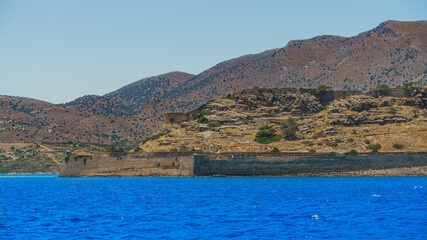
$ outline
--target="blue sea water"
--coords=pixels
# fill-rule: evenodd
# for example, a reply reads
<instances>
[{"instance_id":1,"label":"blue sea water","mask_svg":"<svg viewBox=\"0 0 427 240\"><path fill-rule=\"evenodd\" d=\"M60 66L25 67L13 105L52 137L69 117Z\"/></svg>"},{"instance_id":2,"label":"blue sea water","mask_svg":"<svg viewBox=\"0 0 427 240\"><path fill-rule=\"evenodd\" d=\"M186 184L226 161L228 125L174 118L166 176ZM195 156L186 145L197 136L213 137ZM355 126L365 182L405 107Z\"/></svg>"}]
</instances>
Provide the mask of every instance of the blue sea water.
<instances>
[{"instance_id":1,"label":"blue sea water","mask_svg":"<svg viewBox=\"0 0 427 240\"><path fill-rule=\"evenodd\" d=\"M62 178L45 176L0 176L0 239L230 239L397 239L427 239L427 177L299 177L215 178Z\"/></svg>"}]
</instances>

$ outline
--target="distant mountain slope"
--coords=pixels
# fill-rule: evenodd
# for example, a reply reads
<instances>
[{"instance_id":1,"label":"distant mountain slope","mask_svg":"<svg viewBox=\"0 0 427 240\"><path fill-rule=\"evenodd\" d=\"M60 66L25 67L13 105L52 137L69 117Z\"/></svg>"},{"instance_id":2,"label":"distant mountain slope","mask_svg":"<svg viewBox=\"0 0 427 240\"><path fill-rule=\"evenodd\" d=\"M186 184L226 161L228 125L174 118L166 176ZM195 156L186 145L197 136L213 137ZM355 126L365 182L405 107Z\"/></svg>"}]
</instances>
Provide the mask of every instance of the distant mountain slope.
<instances>
[{"instance_id":1,"label":"distant mountain slope","mask_svg":"<svg viewBox=\"0 0 427 240\"><path fill-rule=\"evenodd\" d=\"M155 97L160 98L175 88L194 76L194 75L182 72L175 71L165 74L142 79L103 96L115 99L122 101L126 105L138 105L148 101L150 98Z\"/></svg>"},{"instance_id":2,"label":"distant mountain slope","mask_svg":"<svg viewBox=\"0 0 427 240\"><path fill-rule=\"evenodd\" d=\"M108 115L121 116L128 116L133 114L129 106L125 105L122 101L102 96L92 95L87 95L82 97L81 97L74 100L65 104L67 106L75 108L80 110L84 110L96 114Z\"/></svg>"},{"instance_id":3,"label":"distant mountain slope","mask_svg":"<svg viewBox=\"0 0 427 240\"><path fill-rule=\"evenodd\" d=\"M60 106L33 99L17 97L0 96L0 142L47 142L51 143L56 142L92 143L107 144L134 145L146 136L153 134L162 123L158 121L149 119L144 120L137 117L119 117L112 115L104 115L68 106Z\"/></svg>"},{"instance_id":4,"label":"distant mountain slope","mask_svg":"<svg viewBox=\"0 0 427 240\"><path fill-rule=\"evenodd\" d=\"M142 118L146 119L150 116L155 116L155 118L159 118L163 112L160 110L164 108L172 110L180 107L169 107L171 100L167 100L164 104L159 104L160 109L153 109L155 113L147 112L147 106L151 106L156 100L162 97L169 92L195 75L176 71L161 75L145 78L125 86L104 96L90 95L83 96L63 105L65 106L69 106L74 108L91 112L95 114L109 115L120 116L118 117L139 115L143 114ZM159 112L161 114L153 114Z\"/></svg>"},{"instance_id":5,"label":"distant mountain slope","mask_svg":"<svg viewBox=\"0 0 427 240\"><path fill-rule=\"evenodd\" d=\"M258 54L249 55L223 62L190 79L165 95L166 98L184 102L193 101L201 101L224 96L229 93L253 86L270 87L315 87L322 84L329 85L337 89L357 89L366 91L380 83L396 86L411 81L417 81L424 85L427 81L427 21L408 22L388 21L371 30L349 38L334 36L319 36L311 39L290 41L284 48L271 50Z\"/></svg>"}]
</instances>

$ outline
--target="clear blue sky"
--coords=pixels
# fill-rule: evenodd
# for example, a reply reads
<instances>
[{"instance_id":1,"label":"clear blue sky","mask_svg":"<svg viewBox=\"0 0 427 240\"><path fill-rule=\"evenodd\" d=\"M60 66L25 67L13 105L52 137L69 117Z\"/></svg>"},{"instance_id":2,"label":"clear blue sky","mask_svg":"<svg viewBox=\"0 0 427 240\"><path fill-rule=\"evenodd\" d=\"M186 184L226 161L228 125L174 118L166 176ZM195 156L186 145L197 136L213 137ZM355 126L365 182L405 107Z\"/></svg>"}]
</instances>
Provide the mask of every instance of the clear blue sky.
<instances>
[{"instance_id":1,"label":"clear blue sky","mask_svg":"<svg viewBox=\"0 0 427 240\"><path fill-rule=\"evenodd\" d=\"M390 19L406 21L427 20L427 1L423 0L414 1L374 0L337 1L318 0L270 1L232 0L192 1L94 0L0 0L0 95L24 96L56 103L62 103L87 94L102 95L142 78L177 70L196 74L222 61L248 54L285 46L289 40L304 39L326 34L331 35L352 36L375 27L382 22Z\"/></svg>"}]
</instances>

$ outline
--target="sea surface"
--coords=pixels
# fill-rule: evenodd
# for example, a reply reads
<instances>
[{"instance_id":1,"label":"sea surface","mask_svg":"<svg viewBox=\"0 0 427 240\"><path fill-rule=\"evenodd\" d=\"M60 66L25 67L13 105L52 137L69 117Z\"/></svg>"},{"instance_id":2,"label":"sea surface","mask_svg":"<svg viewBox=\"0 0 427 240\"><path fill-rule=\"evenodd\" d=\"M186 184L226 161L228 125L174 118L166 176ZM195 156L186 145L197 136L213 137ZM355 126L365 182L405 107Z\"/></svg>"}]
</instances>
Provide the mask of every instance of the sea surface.
<instances>
[{"instance_id":1,"label":"sea surface","mask_svg":"<svg viewBox=\"0 0 427 240\"><path fill-rule=\"evenodd\" d=\"M0 239L261 239L427 239L427 177L273 177L187 178L60 178L51 175L13 176L1 175L0 180Z\"/></svg>"}]
</instances>

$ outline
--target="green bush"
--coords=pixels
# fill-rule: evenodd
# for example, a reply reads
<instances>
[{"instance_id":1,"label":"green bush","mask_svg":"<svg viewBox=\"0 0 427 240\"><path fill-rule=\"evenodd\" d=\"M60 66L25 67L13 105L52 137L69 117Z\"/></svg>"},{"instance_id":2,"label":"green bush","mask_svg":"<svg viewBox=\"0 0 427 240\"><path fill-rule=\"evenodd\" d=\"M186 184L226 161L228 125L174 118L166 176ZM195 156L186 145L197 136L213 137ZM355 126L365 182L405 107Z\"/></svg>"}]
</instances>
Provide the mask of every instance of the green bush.
<instances>
[{"instance_id":1,"label":"green bush","mask_svg":"<svg viewBox=\"0 0 427 240\"><path fill-rule=\"evenodd\" d=\"M219 127L220 125L212 123L208 123L208 125L207 126L211 128Z\"/></svg>"},{"instance_id":2,"label":"green bush","mask_svg":"<svg viewBox=\"0 0 427 240\"><path fill-rule=\"evenodd\" d=\"M400 149L404 148L404 145L396 143L391 146L396 149Z\"/></svg>"},{"instance_id":3,"label":"green bush","mask_svg":"<svg viewBox=\"0 0 427 240\"><path fill-rule=\"evenodd\" d=\"M296 138L296 133L298 129L298 124L297 124L295 119L294 118L290 118L281 123L281 127L282 133L284 137L285 138L289 140L292 139Z\"/></svg>"},{"instance_id":4,"label":"green bush","mask_svg":"<svg viewBox=\"0 0 427 240\"><path fill-rule=\"evenodd\" d=\"M348 152L344 153L344 155L349 156L357 156L359 153L355 150L353 149Z\"/></svg>"},{"instance_id":5,"label":"green bush","mask_svg":"<svg viewBox=\"0 0 427 240\"><path fill-rule=\"evenodd\" d=\"M254 118L252 116L248 115L248 117L247 115L245 119L248 120L253 120Z\"/></svg>"},{"instance_id":6,"label":"green bush","mask_svg":"<svg viewBox=\"0 0 427 240\"><path fill-rule=\"evenodd\" d=\"M272 126L268 125L264 125L260 127L258 133L257 131L256 137L264 137L271 138L275 136L276 136L276 131Z\"/></svg>"},{"instance_id":7,"label":"green bush","mask_svg":"<svg viewBox=\"0 0 427 240\"><path fill-rule=\"evenodd\" d=\"M335 152L330 152L329 151L328 156L337 156L337 153Z\"/></svg>"},{"instance_id":8,"label":"green bush","mask_svg":"<svg viewBox=\"0 0 427 240\"><path fill-rule=\"evenodd\" d=\"M280 150L276 147L275 146L272 150L272 152L280 152Z\"/></svg>"},{"instance_id":9,"label":"green bush","mask_svg":"<svg viewBox=\"0 0 427 240\"><path fill-rule=\"evenodd\" d=\"M403 154L408 155L418 155L418 153L414 151L407 151Z\"/></svg>"},{"instance_id":10,"label":"green bush","mask_svg":"<svg viewBox=\"0 0 427 240\"><path fill-rule=\"evenodd\" d=\"M173 148L169 151L173 152L177 152L179 150L177 148Z\"/></svg>"},{"instance_id":11,"label":"green bush","mask_svg":"<svg viewBox=\"0 0 427 240\"><path fill-rule=\"evenodd\" d=\"M208 119L206 117L202 117L198 119L197 123L207 124L208 123Z\"/></svg>"},{"instance_id":12,"label":"green bush","mask_svg":"<svg viewBox=\"0 0 427 240\"><path fill-rule=\"evenodd\" d=\"M204 109L200 111L200 114L204 116L205 115L210 115L213 113L211 111Z\"/></svg>"},{"instance_id":13,"label":"green bush","mask_svg":"<svg viewBox=\"0 0 427 240\"><path fill-rule=\"evenodd\" d=\"M144 144L149 141L152 140L156 140L160 138L162 136L166 135L166 134L162 132L157 134L156 134L151 137L147 137L143 142L142 140L142 144Z\"/></svg>"},{"instance_id":14,"label":"green bush","mask_svg":"<svg viewBox=\"0 0 427 240\"><path fill-rule=\"evenodd\" d=\"M309 152L312 153L316 153L316 149L310 149Z\"/></svg>"},{"instance_id":15,"label":"green bush","mask_svg":"<svg viewBox=\"0 0 427 240\"><path fill-rule=\"evenodd\" d=\"M372 150L371 151L376 153L377 151L378 153L379 148L380 150L382 146L379 144L370 144L366 147L368 150Z\"/></svg>"},{"instance_id":16,"label":"green bush","mask_svg":"<svg viewBox=\"0 0 427 240\"><path fill-rule=\"evenodd\" d=\"M282 139L282 135L277 135L273 137L255 137L254 141L262 144L268 144L274 142L276 142Z\"/></svg>"}]
</instances>

